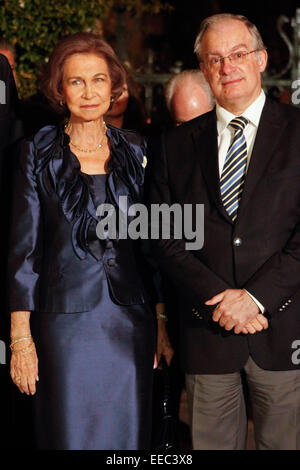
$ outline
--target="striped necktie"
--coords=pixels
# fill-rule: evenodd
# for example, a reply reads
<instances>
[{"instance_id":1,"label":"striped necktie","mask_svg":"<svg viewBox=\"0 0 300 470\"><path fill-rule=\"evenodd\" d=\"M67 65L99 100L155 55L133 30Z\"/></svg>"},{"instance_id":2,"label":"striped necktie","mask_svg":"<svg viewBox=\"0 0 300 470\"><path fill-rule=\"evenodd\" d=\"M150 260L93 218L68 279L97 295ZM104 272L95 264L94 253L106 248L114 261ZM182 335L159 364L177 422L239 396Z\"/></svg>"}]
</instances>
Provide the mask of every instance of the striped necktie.
<instances>
[{"instance_id":1,"label":"striped necktie","mask_svg":"<svg viewBox=\"0 0 300 470\"><path fill-rule=\"evenodd\" d=\"M228 150L225 161L220 180L220 185L222 200L226 210L233 221L236 219L240 200L243 189L245 178L247 162L247 143L243 132L248 122L248 120L242 116L240 116L233 119L229 124L234 130L234 136L231 144Z\"/></svg>"}]
</instances>

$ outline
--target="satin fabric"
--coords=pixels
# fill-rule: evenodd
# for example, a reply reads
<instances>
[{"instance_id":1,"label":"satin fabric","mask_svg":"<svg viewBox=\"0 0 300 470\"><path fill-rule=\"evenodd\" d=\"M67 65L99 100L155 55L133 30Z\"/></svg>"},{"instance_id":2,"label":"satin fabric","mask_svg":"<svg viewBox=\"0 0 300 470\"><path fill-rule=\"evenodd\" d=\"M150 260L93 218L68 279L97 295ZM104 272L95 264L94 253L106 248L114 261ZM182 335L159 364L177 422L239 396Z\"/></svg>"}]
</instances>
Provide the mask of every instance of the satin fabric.
<instances>
[{"instance_id":1,"label":"satin fabric","mask_svg":"<svg viewBox=\"0 0 300 470\"><path fill-rule=\"evenodd\" d=\"M32 333L36 343L39 360L40 379L34 398L38 448L65 449L144 449L149 447L151 424L151 403L154 350L154 318L153 303L157 299L152 281L152 272L143 255L140 240L99 240L96 235L96 226L99 220L96 215L97 206L102 202L109 202L117 208L119 196L128 196L129 203L142 201L144 170L142 163L145 148L144 140L133 132L107 127L111 148L111 157L104 191L102 186L98 195L92 177L81 172L79 160L70 150L69 139L62 127L46 126L31 139L22 142L15 170L9 263L9 293L10 311L30 309Z\"/></svg>"},{"instance_id":2,"label":"satin fabric","mask_svg":"<svg viewBox=\"0 0 300 470\"><path fill-rule=\"evenodd\" d=\"M151 428L151 399L154 347L154 315L150 304L126 306L120 306L112 301L106 276L104 270L97 282L102 293L100 302L91 312L65 315L33 312L31 316L32 333L36 343L39 365L39 381L34 399L36 438L38 449L86 450L111 449L128 450L149 449ZM94 202L99 204L105 200L105 175L88 176Z\"/></svg>"},{"instance_id":3,"label":"satin fabric","mask_svg":"<svg viewBox=\"0 0 300 470\"><path fill-rule=\"evenodd\" d=\"M101 291L98 284L104 270L114 298L119 304L127 305L140 304L157 299L153 282L152 267L146 263L142 251L141 240L104 240L100 242L96 234L97 219L96 214L97 207L92 198L87 176L81 172L79 160L69 149L69 136L64 133L63 127L45 126L32 139L22 142L13 185L13 207L10 239L11 251L9 258L9 293L10 311L23 310L69 313L91 311L101 301ZM106 202L113 204L118 212L119 196L127 196L129 205L134 202L141 202L143 194L144 169L142 165L145 148L144 140L132 131L126 131L108 126L107 132L111 146L111 155L106 191Z\"/></svg>"},{"instance_id":4,"label":"satin fabric","mask_svg":"<svg viewBox=\"0 0 300 470\"><path fill-rule=\"evenodd\" d=\"M154 327L153 315L148 304L123 307L115 304L110 299L107 282L105 276L100 283L102 291L102 300L93 311L66 315L33 312L31 316L32 333L35 339L39 361L39 381L37 385L37 393L33 400L35 423L35 440L38 449L79 450L117 449L122 450L150 449L152 377L154 341L153 331Z\"/></svg>"}]
</instances>

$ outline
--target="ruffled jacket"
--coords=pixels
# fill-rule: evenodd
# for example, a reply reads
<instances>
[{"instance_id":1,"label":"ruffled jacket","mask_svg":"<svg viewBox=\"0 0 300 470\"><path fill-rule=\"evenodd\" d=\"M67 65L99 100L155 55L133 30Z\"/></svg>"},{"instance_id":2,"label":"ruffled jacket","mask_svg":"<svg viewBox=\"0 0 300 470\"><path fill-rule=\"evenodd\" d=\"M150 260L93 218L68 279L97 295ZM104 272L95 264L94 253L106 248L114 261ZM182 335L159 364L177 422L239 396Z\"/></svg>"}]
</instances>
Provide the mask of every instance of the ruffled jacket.
<instances>
[{"instance_id":1,"label":"ruffled jacket","mask_svg":"<svg viewBox=\"0 0 300 470\"><path fill-rule=\"evenodd\" d=\"M9 271L9 299L10 311L25 310L72 313L92 310L101 299L101 280L104 270L109 283L112 299L117 303L126 305L144 303L155 299L152 278L141 250L140 240L98 240L96 233L96 226L99 221L89 184L89 175L81 173L79 160L69 149L69 136L65 134L62 126L46 126L37 133L32 140L23 141L15 168L12 219L10 238ZM107 133L111 144L110 172L107 178L107 203L113 204L118 210L119 196L128 196L128 206L142 200L144 178L145 144L142 138L133 131L121 130L108 125Z\"/></svg>"}]
</instances>

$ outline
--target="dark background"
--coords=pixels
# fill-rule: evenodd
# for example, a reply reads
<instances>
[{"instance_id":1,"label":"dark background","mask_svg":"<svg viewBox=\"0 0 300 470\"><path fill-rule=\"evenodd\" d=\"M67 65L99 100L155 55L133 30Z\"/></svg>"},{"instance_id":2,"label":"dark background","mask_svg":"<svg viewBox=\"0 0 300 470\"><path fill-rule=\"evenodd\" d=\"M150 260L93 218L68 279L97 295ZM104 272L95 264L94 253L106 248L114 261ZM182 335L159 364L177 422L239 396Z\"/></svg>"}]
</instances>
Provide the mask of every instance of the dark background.
<instances>
[{"instance_id":1,"label":"dark background","mask_svg":"<svg viewBox=\"0 0 300 470\"><path fill-rule=\"evenodd\" d=\"M282 68L286 64L287 54L287 49L276 29L276 22L279 16L283 14L290 18L295 17L296 7L300 8L300 1L293 1L289 0L282 2L277 2L270 0L258 2L221 1L209 0L211 1L191 0L172 0L171 3L174 7L174 11L170 13L164 13L164 35L150 36L147 43L156 50L156 59L159 65L164 71L168 71L169 67L176 61L179 60L183 62L183 68L194 68L198 66L193 50L194 41L198 32L201 21L206 17L216 13L223 13L225 12L244 15L257 26L268 49L269 55L269 69L276 70ZM286 24L285 30L292 40L292 28Z\"/></svg>"}]
</instances>

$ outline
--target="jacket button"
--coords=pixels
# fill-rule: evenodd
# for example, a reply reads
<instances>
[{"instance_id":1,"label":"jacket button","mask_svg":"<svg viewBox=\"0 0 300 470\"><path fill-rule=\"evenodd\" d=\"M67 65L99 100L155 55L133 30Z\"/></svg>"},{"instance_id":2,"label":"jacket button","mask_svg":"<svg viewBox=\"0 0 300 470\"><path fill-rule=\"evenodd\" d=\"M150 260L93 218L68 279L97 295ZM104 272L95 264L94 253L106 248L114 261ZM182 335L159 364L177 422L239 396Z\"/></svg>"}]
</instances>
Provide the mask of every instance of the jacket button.
<instances>
[{"instance_id":1,"label":"jacket button","mask_svg":"<svg viewBox=\"0 0 300 470\"><path fill-rule=\"evenodd\" d=\"M115 266L116 262L115 258L109 258L107 261L107 265L111 267Z\"/></svg>"},{"instance_id":2,"label":"jacket button","mask_svg":"<svg viewBox=\"0 0 300 470\"><path fill-rule=\"evenodd\" d=\"M242 239L238 237L235 237L233 241L233 245L237 247L241 246L242 244Z\"/></svg>"}]
</instances>

